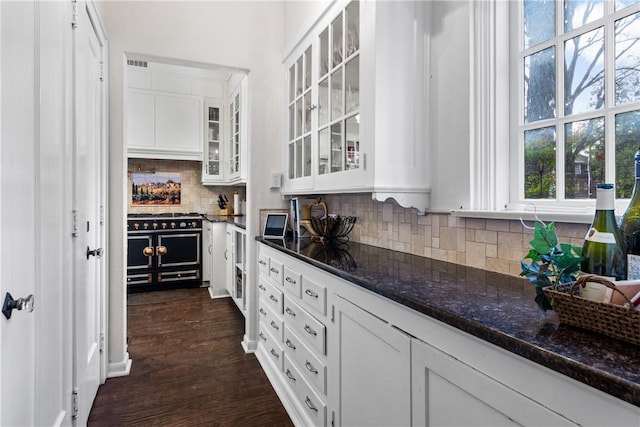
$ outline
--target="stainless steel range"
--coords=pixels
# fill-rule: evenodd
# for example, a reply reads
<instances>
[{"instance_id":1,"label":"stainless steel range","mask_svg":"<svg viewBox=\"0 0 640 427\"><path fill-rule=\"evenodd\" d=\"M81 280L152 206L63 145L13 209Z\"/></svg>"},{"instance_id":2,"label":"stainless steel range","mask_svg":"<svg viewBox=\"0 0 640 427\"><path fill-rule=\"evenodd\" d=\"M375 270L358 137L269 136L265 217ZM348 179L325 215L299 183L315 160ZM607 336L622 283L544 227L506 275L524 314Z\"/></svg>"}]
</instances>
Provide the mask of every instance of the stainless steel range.
<instances>
[{"instance_id":1,"label":"stainless steel range","mask_svg":"<svg viewBox=\"0 0 640 427\"><path fill-rule=\"evenodd\" d=\"M128 292L134 292L202 286L202 215L195 213L169 213L167 214L129 214L127 219L128 239L127 262L127 282Z\"/></svg>"}]
</instances>

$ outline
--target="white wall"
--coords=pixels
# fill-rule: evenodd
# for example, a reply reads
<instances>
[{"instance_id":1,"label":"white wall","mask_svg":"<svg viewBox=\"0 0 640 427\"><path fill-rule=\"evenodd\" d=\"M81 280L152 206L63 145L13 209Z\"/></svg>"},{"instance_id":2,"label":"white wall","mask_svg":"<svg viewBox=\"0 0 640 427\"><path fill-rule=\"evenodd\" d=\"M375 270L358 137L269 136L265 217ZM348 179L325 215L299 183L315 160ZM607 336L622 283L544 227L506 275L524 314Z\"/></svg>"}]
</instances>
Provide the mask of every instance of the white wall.
<instances>
[{"instance_id":1,"label":"white wall","mask_svg":"<svg viewBox=\"0 0 640 427\"><path fill-rule=\"evenodd\" d=\"M253 242L253 237L259 233L259 208L283 206L279 192L270 190L267 185L270 172L280 170L280 140L282 79L281 72L283 29L283 4L279 1L149 1L137 2L105 1L100 4L109 41L110 65L110 219L111 223L110 242L111 252L109 310L109 358L112 375L120 374L128 358L126 347L126 288L125 284L126 252L125 216L126 212L126 157L123 139L123 60L125 52L151 55L239 68L249 70L249 165L247 192L248 206L248 241ZM254 264L254 245L249 245L248 261L250 266ZM249 281L253 281L253 272L249 270Z\"/></svg>"},{"instance_id":2,"label":"white wall","mask_svg":"<svg viewBox=\"0 0 640 427\"><path fill-rule=\"evenodd\" d=\"M287 55L293 48L296 43L301 40L307 31L312 27L315 22L328 7L336 1L334 0L288 1L284 0L283 21L284 27L283 31L284 47L283 57Z\"/></svg>"}]
</instances>

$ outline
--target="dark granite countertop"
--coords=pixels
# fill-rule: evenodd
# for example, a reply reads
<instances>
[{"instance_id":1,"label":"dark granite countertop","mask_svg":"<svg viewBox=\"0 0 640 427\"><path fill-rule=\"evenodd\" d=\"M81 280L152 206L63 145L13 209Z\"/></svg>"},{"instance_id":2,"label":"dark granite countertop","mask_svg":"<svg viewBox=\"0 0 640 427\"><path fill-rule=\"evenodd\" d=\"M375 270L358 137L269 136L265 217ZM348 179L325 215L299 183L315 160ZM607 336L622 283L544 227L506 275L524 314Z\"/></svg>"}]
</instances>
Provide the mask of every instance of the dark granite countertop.
<instances>
[{"instance_id":1,"label":"dark granite countertop","mask_svg":"<svg viewBox=\"0 0 640 427\"><path fill-rule=\"evenodd\" d=\"M246 216L231 216L209 215L203 215L203 219L213 222L225 222L237 226L241 228L246 229Z\"/></svg>"},{"instance_id":2,"label":"dark granite countertop","mask_svg":"<svg viewBox=\"0 0 640 427\"><path fill-rule=\"evenodd\" d=\"M322 244L303 239L299 241L266 240L258 236L257 240L348 281L505 349L637 406L640 406L640 347L566 325L560 325L554 312L542 313L534 302L535 288L524 279L353 242L339 249L326 249Z\"/></svg>"}]
</instances>

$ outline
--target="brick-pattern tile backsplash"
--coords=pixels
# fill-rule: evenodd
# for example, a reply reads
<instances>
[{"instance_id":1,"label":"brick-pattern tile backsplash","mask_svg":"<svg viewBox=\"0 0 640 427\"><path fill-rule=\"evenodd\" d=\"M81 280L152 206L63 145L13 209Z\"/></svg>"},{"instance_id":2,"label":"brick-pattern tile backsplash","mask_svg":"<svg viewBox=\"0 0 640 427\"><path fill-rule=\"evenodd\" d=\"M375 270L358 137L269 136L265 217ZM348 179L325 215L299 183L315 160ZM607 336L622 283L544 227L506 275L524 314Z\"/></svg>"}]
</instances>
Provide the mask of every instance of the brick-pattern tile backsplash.
<instances>
[{"instance_id":1,"label":"brick-pattern tile backsplash","mask_svg":"<svg viewBox=\"0 0 640 427\"><path fill-rule=\"evenodd\" d=\"M520 261L529 250L529 242L533 237L533 223L525 221L525 226L518 220L462 218L446 214L435 214L419 215L416 209L401 208L394 201L378 202L371 199L371 194L351 194L347 195L328 195L324 197L331 214L352 215L357 217L357 224L349 238L353 241L483 269L518 276L521 270ZM555 223L559 241L581 246L588 227L586 224Z\"/></svg>"},{"instance_id":2,"label":"brick-pattern tile backsplash","mask_svg":"<svg viewBox=\"0 0 640 427\"><path fill-rule=\"evenodd\" d=\"M201 163L194 161L162 160L145 159L128 159L128 213L152 213L175 212L192 212L205 213L209 215L218 215L220 211L217 203L218 195L223 193L232 203L234 191L238 191L241 200L246 200L246 190L244 186L203 186L201 180ZM139 172L179 172L181 177L181 205L131 206L131 172Z\"/></svg>"}]
</instances>

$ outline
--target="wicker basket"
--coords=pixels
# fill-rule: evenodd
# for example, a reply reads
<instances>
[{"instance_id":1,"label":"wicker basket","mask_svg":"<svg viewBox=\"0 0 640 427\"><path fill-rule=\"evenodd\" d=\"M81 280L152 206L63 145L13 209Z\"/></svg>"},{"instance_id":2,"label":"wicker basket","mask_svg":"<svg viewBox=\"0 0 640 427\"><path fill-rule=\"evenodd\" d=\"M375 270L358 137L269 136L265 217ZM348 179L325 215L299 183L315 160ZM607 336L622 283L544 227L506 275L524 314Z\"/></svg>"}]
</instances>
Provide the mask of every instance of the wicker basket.
<instances>
[{"instance_id":1,"label":"wicker basket","mask_svg":"<svg viewBox=\"0 0 640 427\"><path fill-rule=\"evenodd\" d=\"M571 283L558 285L555 290L550 287L544 287L543 291L551 303L554 310L558 315L560 323L571 325L597 332L633 344L640 345L640 311L631 304L628 297L624 294L612 283L603 277L592 275L582 275L575 282ZM580 297L580 286L584 287L587 282L593 282L600 283L610 288L614 291L622 295L630 305L626 306L594 301Z\"/></svg>"}]
</instances>

